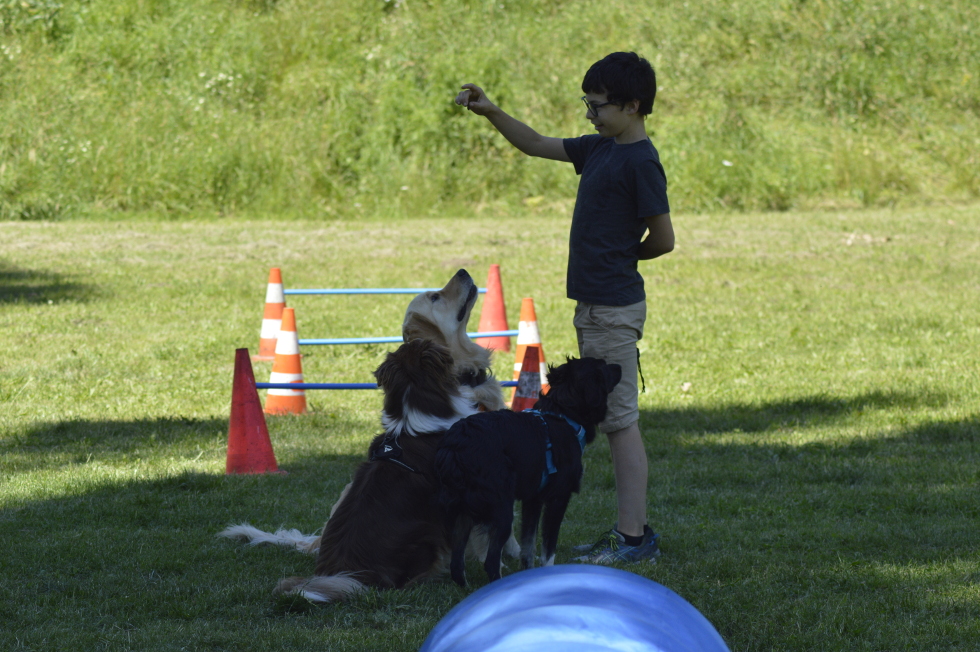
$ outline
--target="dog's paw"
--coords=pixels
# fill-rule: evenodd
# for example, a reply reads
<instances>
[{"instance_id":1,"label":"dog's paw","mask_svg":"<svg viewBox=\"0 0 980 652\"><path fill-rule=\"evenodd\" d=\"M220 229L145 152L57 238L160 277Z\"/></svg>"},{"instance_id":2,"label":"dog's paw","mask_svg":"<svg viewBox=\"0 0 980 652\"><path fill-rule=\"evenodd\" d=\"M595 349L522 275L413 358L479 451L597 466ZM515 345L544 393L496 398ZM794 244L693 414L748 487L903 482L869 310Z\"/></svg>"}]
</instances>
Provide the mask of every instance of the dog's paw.
<instances>
[{"instance_id":1,"label":"dog's paw","mask_svg":"<svg viewBox=\"0 0 980 652\"><path fill-rule=\"evenodd\" d=\"M513 558L518 558L521 552L521 548L515 537L511 535L505 544L503 550L506 555Z\"/></svg>"}]
</instances>

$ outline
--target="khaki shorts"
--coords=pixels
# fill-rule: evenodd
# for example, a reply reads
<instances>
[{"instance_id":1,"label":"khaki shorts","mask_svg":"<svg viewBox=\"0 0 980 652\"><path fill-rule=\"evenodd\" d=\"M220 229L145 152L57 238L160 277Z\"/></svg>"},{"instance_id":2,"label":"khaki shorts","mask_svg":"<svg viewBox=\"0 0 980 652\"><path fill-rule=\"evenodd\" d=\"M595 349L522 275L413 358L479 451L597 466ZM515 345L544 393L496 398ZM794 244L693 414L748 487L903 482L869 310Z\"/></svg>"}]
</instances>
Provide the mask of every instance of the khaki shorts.
<instances>
[{"instance_id":1,"label":"khaki shorts","mask_svg":"<svg viewBox=\"0 0 980 652\"><path fill-rule=\"evenodd\" d=\"M573 322L576 329L580 356L597 358L622 366L622 378L608 398L607 419L600 424L598 429L607 434L632 425L639 420L637 379L638 365L637 341L642 338L646 314L646 302L642 301L628 306L604 306L579 302L576 306Z\"/></svg>"}]
</instances>

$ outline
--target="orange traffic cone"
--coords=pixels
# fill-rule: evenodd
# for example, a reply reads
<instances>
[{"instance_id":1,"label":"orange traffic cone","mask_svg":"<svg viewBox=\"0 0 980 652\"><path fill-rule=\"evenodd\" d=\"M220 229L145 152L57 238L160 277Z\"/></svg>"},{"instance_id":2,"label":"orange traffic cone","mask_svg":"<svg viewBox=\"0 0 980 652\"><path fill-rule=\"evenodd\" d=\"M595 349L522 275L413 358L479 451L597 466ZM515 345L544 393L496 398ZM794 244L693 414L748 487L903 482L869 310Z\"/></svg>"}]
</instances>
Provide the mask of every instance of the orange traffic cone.
<instances>
[{"instance_id":1,"label":"orange traffic cone","mask_svg":"<svg viewBox=\"0 0 980 652\"><path fill-rule=\"evenodd\" d=\"M278 469L255 384L254 376L247 348L236 349L232 402L229 423L228 444L226 462L226 474L236 474L282 472Z\"/></svg>"},{"instance_id":2,"label":"orange traffic cone","mask_svg":"<svg viewBox=\"0 0 980 652\"><path fill-rule=\"evenodd\" d=\"M301 366L294 308L284 308L281 328L278 334L275 357L269 383L301 383L303 379ZM305 392L301 390L277 389L268 389L265 412L271 414L303 414L306 410Z\"/></svg>"},{"instance_id":3,"label":"orange traffic cone","mask_svg":"<svg viewBox=\"0 0 980 652\"><path fill-rule=\"evenodd\" d=\"M533 299L525 297L522 301L518 331L513 380L518 380L522 369L522 362L525 358L525 351L529 348L537 348L539 358L541 393L546 394L550 387L547 381L547 367L539 333L534 306Z\"/></svg>"},{"instance_id":4,"label":"orange traffic cone","mask_svg":"<svg viewBox=\"0 0 980 652\"><path fill-rule=\"evenodd\" d=\"M515 388L514 396L511 402L511 409L516 412L531 408L541 395L541 387L539 369L538 349L528 346L525 351L525 356L523 360L522 369L519 375L518 384Z\"/></svg>"},{"instance_id":5,"label":"orange traffic cone","mask_svg":"<svg viewBox=\"0 0 980 652\"><path fill-rule=\"evenodd\" d=\"M493 264L489 270L484 300L479 324L478 332L489 332L510 330L507 323L502 287L500 277L499 265ZM490 350L510 351L510 338L506 336L485 338L475 338L475 342Z\"/></svg>"},{"instance_id":6,"label":"orange traffic cone","mask_svg":"<svg viewBox=\"0 0 980 652\"><path fill-rule=\"evenodd\" d=\"M271 268L269 276L265 305L260 336L259 353L252 359L259 360L274 360L275 356L277 336L281 325L282 315L285 305L284 292L280 268Z\"/></svg>"}]
</instances>

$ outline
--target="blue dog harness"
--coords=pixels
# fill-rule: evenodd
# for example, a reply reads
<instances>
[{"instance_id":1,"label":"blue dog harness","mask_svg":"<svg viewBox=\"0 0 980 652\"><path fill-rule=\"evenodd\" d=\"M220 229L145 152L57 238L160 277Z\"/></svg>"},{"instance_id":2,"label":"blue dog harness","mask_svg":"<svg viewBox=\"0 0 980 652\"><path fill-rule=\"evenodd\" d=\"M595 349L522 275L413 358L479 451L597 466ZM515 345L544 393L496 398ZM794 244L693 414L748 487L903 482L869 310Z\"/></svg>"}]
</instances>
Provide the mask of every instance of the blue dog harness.
<instances>
[{"instance_id":1,"label":"blue dog harness","mask_svg":"<svg viewBox=\"0 0 980 652\"><path fill-rule=\"evenodd\" d=\"M565 415L558 413L546 411L541 411L533 409L527 409L522 412L533 414L539 418L544 425L547 433L548 426L546 421L543 416L546 414L564 419L575 431L576 437L583 453L586 443L586 433L583 426ZM552 443L550 438L546 433L545 437L546 445L546 469L542 474L542 480L538 491L540 492L546 486L550 476L558 472L554 464L552 447Z\"/></svg>"}]
</instances>

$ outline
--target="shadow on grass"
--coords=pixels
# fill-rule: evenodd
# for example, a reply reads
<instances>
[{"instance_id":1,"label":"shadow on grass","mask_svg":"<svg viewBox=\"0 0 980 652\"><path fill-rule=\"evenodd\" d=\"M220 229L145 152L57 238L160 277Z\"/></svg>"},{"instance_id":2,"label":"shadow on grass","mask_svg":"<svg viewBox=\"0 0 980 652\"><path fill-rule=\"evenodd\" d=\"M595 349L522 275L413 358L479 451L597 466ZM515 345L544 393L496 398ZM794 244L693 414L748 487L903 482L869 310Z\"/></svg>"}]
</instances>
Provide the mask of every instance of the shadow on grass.
<instances>
[{"instance_id":1,"label":"shadow on grass","mask_svg":"<svg viewBox=\"0 0 980 652\"><path fill-rule=\"evenodd\" d=\"M776 453L752 444L724 444L724 456L706 447L666 443L673 460L662 466L663 499L665 556L662 563L631 570L672 587L701 609L730 641L752 641L744 615L786 616L770 636L778 643L798 628L818 627L826 617L823 608L846 588L850 609L835 616L844 629L880 620L890 627L905 620L881 616L878 609L884 594L898 613L923 608L929 596L963 583L955 563L975 557L975 471L980 441L980 414L965 418L921 423L872 439L869 445L825 446ZM424 633L464 595L447 580L409 590L367 594L353 603L309 610L275 602L269 593L279 577L312 573L312 558L275 548L253 549L214 537L226 524L247 521L260 528L295 527L307 533L317 531L361 456L312 454L290 465L290 475L231 476L189 473L151 480L131 478L80 485L72 495L26 502L0 512L0 535L6 542L6 567L28 570L23 581L10 585L0 603L0 617L17 629L47 625L57 608L95 629L106 619L143 626L192 622L251 622L263 617L289 631L314 625L337 629L337 636L381 634L401 640L408 625L420 630L403 645L384 649L417 649ZM190 450L224 436L228 424L222 419L158 419L123 423L74 421L45 425L4 446L3 455L33 446L33 455L103 456L155 446ZM874 393L845 400L817 397L752 406L645 413L644 419L662 419L668 433L721 433L727 428L760 433L797 416L808 423L844 418L855 411L943 404L941 397ZM592 512L572 510L559 545L559 562L567 561L574 531L594 527ZM607 470L609 456L595 457L576 507L600 491L611 500L615 489L593 485L591 478ZM946 601L939 610L958 632L971 621L973 604ZM470 569L473 590L486 583L479 567ZM918 575L905 568L939 569L932 575ZM898 569L886 582L873 574ZM14 607L38 603L37 612Z\"/></svg>"},{"instance_id":2,"label":"shadow on grass","mask_svg":"<svg viewBox=\"0 0 980 652\"><path fill-rule=\"evenodd\" d=\"M320 608L303 601L285 604L271 593L282 577L313 575L315 557L275 546L254 547L216 536L227 525L248 522L269 532L284 526L310 534L319 531L341 491L355 459L320 463L320 473L245 475L182 473L166 478L92 482L74 487L71 495L26 502L0 510L0 540L4 541L3 571L19 581L0 583L0 618L4 623L0 647L6 650L4 635L17 636L18 649L47 649L52 630L58 630L59 644L77 649L170 649L167 633L180 629L182 646L191 649L274 649L315 626L317 643L288 644L289 649L336 649L417 650L429 629L465 595L450 582L428 583L402 591L370 592L349 602ZM104 622L126 624L106 629Z\"/></svg>"},{"instance_id":3,"label":"shadow on grass","mask_svg":"<svg viewBox=\"0 0 980 652\"><path fill-rule=\"evenodd\" d=\"M127 462L162 457L194 458L204 451L225 450L228 433L228 420L221 418L199 419L183 417L170 417L127 421L104 421L79 419L39 424L21 433L13 434L0 440L0 457L3 469L8 472L46 469L97 462L124 466ZM307 472L342 459L349 469L364 458L359 455L324 455L295 459L290 462L290 471ZM272 442L296 440L296 429L305 425L327 431L323 424L315 425L303 416L288 423L270 423ZM334 419L330 424L336 431L350 431L355 427L346 421Z\"/></svg>"},{"instance_id":4,"label":"shadow on grass","mask_svg":"<svg viewBox=\"0 0 980 652\"><path fill-rule=\"evenodd\" d=\"M33 482L27 472L64 468L76 481L69 482L71 495L55 498L22 498L6 500L7 514L0 519L0 531L9 522L55 519L60 527L137 529L207 527L211 536L230 523L249 521L261 528L276 528L286 523L312 531L320 527L363 455L317 454L289 462L287 473L226 475L223 461L213 463L213 472L180 472L163 478L169 460L194 460L206 451L211 459L225 452L228 428L227 419L160 418L128 421L96 421L79 419L42 425L0 441L0 460L11 489L21 481Z\"/></svg>"},{"instance_id":5,"label":"shadow on grass","mask_svg":"<svg viewBox=\"0 0 980 652\"><path fill-rule=\"evenodd\" d=\"M744 403L706 407L698 405L687 408L656 410L641 410L641 428L671 435L735 433L760 433L791 427L817 426L857 417L868 411L896 409L933 408L945 406L949 399L944 394L932 393L874 391L847 398L818 394L799 398L758 404Z\"/></svg>"},{"instance_id":6,"label":"shadow on grass","mask_svg":"<svg viewBox=\"0 0 980 652\"><path fill-rule=\"evenodd\" d=\"M0 259L0 303L24 303L35 304L71 302L84 302L93 299L97 293L96 288L90 285L71 281L69 277L56 273L39 270L27 270L16 267Z\"/></svg>"},{"instance_id":7,"label":"shadow on grass","mask_svg":"<svg viewBox=\"0 0 980 652\"><path fill-rule=\"evenodd\" d=\"M195 419L176 417L126 421L104 421L77 419L37 425L24 432L9 436L0 441L0 453L3 457L3 466L9 471L47 468L92 462L118 462L143 456L150 457L160 455L164 449L170 449L172 455L188 454L214 445L216 438L227 434L228 422L223 419Z\"/></svg>"},{"instance_id":8,"label":"shadow on grass","mask_svg":"<svg viewBox=\"0 0 980 652\"><path fill-rule=\"evenodd\" d=\"M227 419L197 419L174 417L127 421L70 420L36 425L25 432L11 435L0 441L3 465L9 471L46 468L97 461L120 463L134 457L159 455L166 449L173 455L190 455L225 444L228 428ZM732 404L712 407L694 406L688 408L641 411L641 427L668 445L672 437L729 433L762 433L781 429L821 425L859 417L867 411L944 406L947 397L937 394L886 392L871 392L848 398L838 398L820 395L760 404ZM273 439L302 437L302 431L312 428L327 430L325 425L302 417L294 421L273 426ZM918 438L936 441L950 437L953 431L966 433L958 436L971 436L971 423L964 423L959 431L939 425L919 426ZM326 459L345 458L355 462L363 458L356 456L299 457L290 464L298 470L313 470ZM338 431L357 432L362 424L335 420L328 425Z\"/></svg>"}]
</instances>

